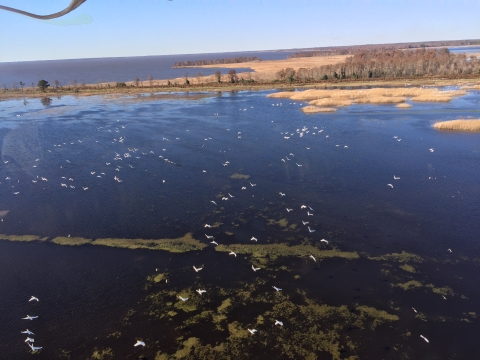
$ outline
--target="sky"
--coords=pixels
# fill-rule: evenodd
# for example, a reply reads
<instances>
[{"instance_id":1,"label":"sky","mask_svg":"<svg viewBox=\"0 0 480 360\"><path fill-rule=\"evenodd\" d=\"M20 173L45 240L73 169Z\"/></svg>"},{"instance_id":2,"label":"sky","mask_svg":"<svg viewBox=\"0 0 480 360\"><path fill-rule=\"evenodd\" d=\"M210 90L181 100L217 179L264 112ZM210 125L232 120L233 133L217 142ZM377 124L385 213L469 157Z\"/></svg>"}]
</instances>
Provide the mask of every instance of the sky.
<instances>
[{"instance_id":1,"label":"sky","mask_svg":"<svg viewBox=\"0 0 480 360\"><path fill-rule=\"evenodd\" d=\"M59 19L43 21L0 10L0 62L87 58L252 51L332 46L444 40L480 39L480 0L171 0L88 0L76 10ZM60 11L67 7L71 0L0 0L0 5L8 6L38 14L48 14Z\"/></svg>"}]
</instances>

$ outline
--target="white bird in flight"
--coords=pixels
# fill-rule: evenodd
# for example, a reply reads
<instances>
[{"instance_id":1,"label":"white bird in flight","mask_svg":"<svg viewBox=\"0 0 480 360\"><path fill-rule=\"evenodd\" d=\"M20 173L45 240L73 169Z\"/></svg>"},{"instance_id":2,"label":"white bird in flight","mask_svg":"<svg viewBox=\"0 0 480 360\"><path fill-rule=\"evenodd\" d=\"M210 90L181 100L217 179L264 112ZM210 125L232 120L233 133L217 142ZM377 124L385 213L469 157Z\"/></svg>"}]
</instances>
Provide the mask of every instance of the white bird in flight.
<instances>
[{"instance_id":1,"label":"white bird in flight","mask_svg":"<svg viewBox=\"0 0 480 360\"><path fill-rule=\"evenodd\" d=\"M287 212L293 211L293 209L286 208Z\"/></svg>"},{"instance_id":2,"label":"white bird in flight","mask_svg":"<svg viewBox=\"0 0 480 360\"><path fill-rule=\"evenodd\" d=\"M207 228L211 228L211 225L207 224L206 223L204 227Z\"/></svg>"},{"instance_id":3,"label":"white bird in flight","mask_svg":"<svg viewBox=\"0 0 480 360\"><path fill-rule=\"evenodd\" d=\"M394 180L399 180L400 178L401 177L396 177L394 174L394 178L393 176Z\"/></svg>"},{"instance_id":4,"label":"white bird in flight","mask_svg":"<svg viewBox=\"0 0 480 360\"><path fill-rule=\"evenodd\" d=\"M143 341L137 340L138 341L134 344L135 348L137 346L143 346L144 348L145 344Z\"/></svg>"},{"instance_id":5,"label":"white bird in flight","mask_svg":"<svg viewBox=\"0 0 480 360\"><path fill-rule=\"evenodd\" d=\"M198 272L202 270L204 268L196 268L194 265L193 268L195 271L196 272Z\"/></svg>"},{"instance_id":6,"label":"white bird in flight","mask_svg":"<svg viewBox=\"0 0 480 360\"><path fill-rule=\"evenodd\" d=\"M311 214L308 210L307 213L308 216L313 216L313 214Z\"/></svg>"},{"instance_id":7,"label":"white bird in flight","mask_svg":"<svg viewBox=\"0 0 480 360\"><path fill-rule=\"evenodd\" d=\"M301 209L302 209L306 208L306 205L301 205Z\"/></svg>"},{"instance_id":8,"label":"white bird in flight","mask_svg":"<svg viewBox=\"0 0 480 360\"><path fill-rule=\"evenodd\" d=\"M215 241L214 241L209 242L216 245L220 245Z\"/></svg>"},{"instance_id":9,"label":"white bird in flight","mask_svg":"<svg viewBox=\"0 0 480 360\"><path fill-rule=\"evenodd\" d=\"M214 204L215 205L217 205L215 201L211 200L210 202Z\"/></svg>"},{"instance_id":10,"label":"white bird in flight","mask_svg":"<svg viewBox=\"0 0 480 360\"><path fill-rule=\"evenodd\" d=\"M275 320L275 325L278 325L283 326L283 322L279 321L280 320Z\"/></svg>"},{"instance_id":11,"label":"white bird in flight","mask_svg":"<svg viewBox=\"0 0 480 360\"><path fill-rule=\"evenodd\" d=\"M393 188L393 185L391 184L388 184L386 185L390 187Z\"/></svg>"},{"instance_id":12,"label":"white bird in flight","mask_svg":"<svg viewBox=\"0 0 480 360\"><path fill-rule=\"evenodd\" d=\"M308 229L310 233L312 233L316 231L316 230L309 229L311 228L308 226Z\"/></svg>"},{"instance_id":13,"label":"white bird in flight","mask_svg":"<svg viewBox=\"0 0 480 360\"><path fill-rule=\"evenodd\" d=\"M179 296L179 299L185 302L186 300L187 302L188 298L186 298Z\"/></svg>"},{"instance_id":14,"label":"white bird in flight","mask_svg":"<svg viewBox=\"0 0 480 360\"><path fill-rule=\"evenodd\" d=\"M208 236L210 235L205 234L206 238L209 239L213 239L213 236Z\"/></svg>"},{"instance_id":15,"label":"white bird in flight","mask_svg":"<svg viewBox=\"0 0 480 360\"><path fill-rule=\"evenodd\" d=\"M329 243L328 240L324 239L321 239L320 242L325 242L327 245Z\"/></svg>"},{"instance_id":16,"label":"white bird in flight","mask_svg":"<svg viewBox=\"0 0 480 360\"><path fill-rule=\"evenodd\" d=\"M29 302L33 301L37 301L38 303L39 299L37 297L33 296L31 296L31 299L30 297Z\"/></svg>"},{"instance_id":17,"label":"white bird in flight","mask_svg":"<svg viewBox=\"0 0 480 360\"><path fill-rule=\"evenodd\" d=\"M27 329L25 331L21 331L22 334L35 335L35 334Z\"/></svg>"},{"instance_id":18,"label":"white bird in flight","mask_svg":"<svg viewBox=\"0 0 480 360\"><path fill-rule=\"evenodd\" d=\"M312 255L310 255L308 256L316 262L316 258Z\"/></svg>"},{"instance_id":19,"label":"white bird in flight","mask_svg":"<svg viewBox=\"0 0 480 360\"><path fill-rule=\"evenodd\" d=\"M258 242L258 239L254 237L253 237L249 240Z\"/></svg>"},{"instance_id":20,"label":"white bird in flight","mask_svg":"<svg viewBox=\"0 0 480 360\"><path fill-rule=\"evenodd\" d=\"M195 291L197 292L201 295L207 291L205 290L204 290L199 289Z\"/></svg>"},{"instance_id":21,"label":"white bird in flight","mask_svg":"<svg viewBox=\"0 0 480 360\"><path fill-rule=\"evenodd\" d=\"M248 329L248 330L252 335L256 333L258 331L255 329Z\"/></svg>"},{"instance_id":22,"label":"white bird in flight","mask_svg":"<svg viewBox=\"0 0 480 360\"><path fill-rule=\"evenodd\" d=\"M21 319L32 320L39 317L37 316L32 316L28 315L25 317Z\"/></svg>"},{"instance_id":23,"label":"white bird in flight","mask_svg":"<svg viewBox=\"0 0 480 360\"><path fill-rule=\"evenodd\" d=\"M302 220L303 225L306 225L310 223L308 222L306 222Z\"/></svg>"},{"instance_id":24,"label":"white bird in flight","mask_svg":"<svg viewBox=\"0 0 480 360\"><path fill-rule=\"evenodd\" d=\"M429 149L430 152L434 152L434 149L432 148Z\"/></svg>"},{"instance_id":25,"label":"white bird in flight","mask_svg":"<svg viewBox=\"0 0 480 360\"><path fill-rule=\"evenodd\" d=\"M250 185L253 187L257 185L256 184L252 184L250 181Z\"/></svg>"},{"instance_id":26,"label":"white bird in flight","mask_svg":"<svg viewBox=\"0 0 480 360\"><path fill-rule=\"evenodd\" d=\"M26 342L28 342L33 343L34 341L34 339L29 337L27 337L25 341Z\"/></svg>"},{"instance_id":27,"label":"white bird in flight","mask_svg":"<svg viewBox=\"0 0 480 360\"><path fill-rule=\"evenodd\" d=\"M286 196L286 194L281 192L278 193L283 197L284 196Z\"/></svg>"},{"instance_id":28,"label":"white bird in flight","mask_svg":"<svg viewBox=\"0 0 480 360\"><path fill-rule=\"evenodd\" d=\"M228 254L231 255L235 255L233 256L237 257L237 254L234 252L232 251Z\"/></svg>"},{"instance_id":29,"label":"white bird in flight","mask_svg":"<svg viewBox=\"0 0 480 360\"><path fill-rule=\"evenodd\" d=\"M429 340L425 337L422 335L419 336L428 343L429 343Z\"/></svg>"},{"instance_id":30,"label":"white bird in flight","mask_svg":"<svg viewBox=\"0 0 480 360\"><path fill-rule=\"evenodd\" d=\"M283 289L273 286L272 286L277 292L282 290Z\"/></svg>"},{"instance_id":31,"label":"white bird in flight","mask_svg":"<svg viewBox=\"0 0 480 360\"><path fill-rule=\"evenodd\" d=\"M32 350L33 352L34 350L34 352L42 349L42 347L36 347L32 345L30 343L28 344Z\"/></svg>"},{"instance_id":32,"label":"white bird in flight","mask_svg":"<svg viewBox=\"0 0 480 360\"><path fill-rule=\"evenodd\" d=\"M256 272L258 270L260 270L260 268L255 268L253 264L252 266L252 270Z\"/></svg>"}]
</instances>

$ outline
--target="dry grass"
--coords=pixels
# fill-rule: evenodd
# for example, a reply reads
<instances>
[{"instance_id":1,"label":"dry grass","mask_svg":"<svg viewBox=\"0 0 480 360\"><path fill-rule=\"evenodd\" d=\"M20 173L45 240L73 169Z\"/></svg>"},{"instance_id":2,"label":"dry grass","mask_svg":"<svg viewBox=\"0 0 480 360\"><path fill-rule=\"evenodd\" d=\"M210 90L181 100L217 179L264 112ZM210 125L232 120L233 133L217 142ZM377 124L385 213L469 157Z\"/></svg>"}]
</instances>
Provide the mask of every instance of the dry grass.
<instances>
[{"instance_id":1,"label":"dry grass","mask_svg":"<svg viewBox=\"0 0 480 360\"><path fill-rule=\"evenodd\" d=\"M324 65L335 64L343 62L349 55L341 55L337 56L315 57L296 58L281 60L270 60L239 63L229 64L196 66L196 67L211 68L250 68L257 72L264 72L273 73L288 67L298 70L300 68L312 68Z\"/></svg>"},{"instance_id":2,"label":"dry grass","mask_svg":"<svg viewBox=\"0 0 480 360\"><path fill-rule=\"evenodd\" d=\"M460 88L463 90L480 90L480 85L465 85Z\"/></svg>"},{"instance_id":3,"label":"dry grass","mask_svg":"<svg viewBox=\"0 0 480 360\"><path fill-rule=\"evenodd\" d=\"M307 106L300 109L305 113L320 113L335 112L336 110L335 108L329 107L322 108L314 106Z\"/></svg>"},{"instance_id":4,"label":"dry grass","mask_svg":"<svg viewBox=\"0 0 480 360\"><path fill-rule=\"evenodd\" d=\"M411 104L405 103L401 103L395 106L398 108L411 108L412 106Z\"/></svg>"},{"instance_id":5,"label":"dry grass","mask_svg":"<svg viewBox=\"0 0 480 360\"><path fill-rule=\"evenodd\" d=\"M350 100L341 99L329 98L321 98L323 99L315 100L309 102L311 105L327 107L338 106L348 106L352 105L352 101Z\"/></svg>"},{"instance_id":6,"label":"dry grass","mask_svg":"<svg viewBox=\"0 0 480 360\"><path fill-rule=\"evenodd\" d=\"M355 90L341 90L311 89L303 91L289 92L280 92L268 95L270 98L287 98L297 101L309 101L309 105L330 107L347 106L354 104L399 104L398 107L405 108L412 106L405 103L407 99L418 102L447 102L458 96L465 95L467 91L461 90L442 91L434 88L422 88L418 87L406 88L402 87L400 88L380 88Z\"/></svg>"},{"instance_id":7,"label":"dry grass","mask_svg":"<svg viewBox=\"0 0 480 360\"><path fill-rule=\"evenodd\" d=\"M480 119L457 119L459 120L444 121L435 123L433 128L440 130L466 131L467 132L480 132Z\"/></svg>"}]
</instances>

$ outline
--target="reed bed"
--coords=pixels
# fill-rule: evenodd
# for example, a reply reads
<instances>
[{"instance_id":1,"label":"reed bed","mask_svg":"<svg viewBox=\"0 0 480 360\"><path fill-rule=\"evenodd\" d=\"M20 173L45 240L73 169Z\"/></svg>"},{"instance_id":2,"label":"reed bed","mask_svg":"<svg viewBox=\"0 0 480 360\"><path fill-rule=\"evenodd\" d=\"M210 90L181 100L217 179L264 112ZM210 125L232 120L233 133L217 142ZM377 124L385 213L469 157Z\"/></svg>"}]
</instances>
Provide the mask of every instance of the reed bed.
<instances>
[{"instance_id":1,"label":"reed bed","mask_svg":"<svg viewBox=\"0 0 480 360\"><path fill-rule=\"evenodd\" d=\"M480 90L480 85L465 85L460 88L463 90Z\"/></svg>"},{"instance_id":2,"label":"reed bed","mask_svg":"<svg viewBox=\"0 0 480 360\"><path fill-rule=\"evenodd\" d=\"M411 108L412 106L411 104L405 103L399 103L401 104L397 104L396 107L399 108Z\"/></svg>"},{"instance_id":3,"label":"reed bed","mask_svg":"<svg viewBox=\"0 0 480 360\"><path fill-rule=\"evenodd\" d=\"M448 121L436 122L433 126L435 129L442 130L460 131L473 132L480 132L480 119L459 119L457 120L452 120Z\"/></svg>"},{"instance_id":4,"label":"reed bed","mask_svg":"<svg viewBox=\"0 0 480 360\"><path fill-rule=\"evenodd\" d=\"M410 88L405 88L380 88L356 90L341 90L311 89L303 91L291 92L280 92L268 95L268 97L275 98L287 98L297 101L308 101L310 105L321 107L331 107L348 106L354 104L399 104L398 107L403 108L411 107L411 105L404 103L409 99L416 102L447 102L456 97L467 94L465 90L457 90L443 91L433 88L414 87ZM307 107L303 112L319 112Z\"/></svg>"},{"instance_id":5,"label":"reed bed","mask_svg":"<svg viewBox=\"0 0 480 360\"><path fill-rule=\"evenodd\" d=\"M304 108L300 109L305 113L320 113L335 112L337 109L330 107L323 107L323 108L309 105L311 106L302 107Z\"/></svg>"}]
</instances>

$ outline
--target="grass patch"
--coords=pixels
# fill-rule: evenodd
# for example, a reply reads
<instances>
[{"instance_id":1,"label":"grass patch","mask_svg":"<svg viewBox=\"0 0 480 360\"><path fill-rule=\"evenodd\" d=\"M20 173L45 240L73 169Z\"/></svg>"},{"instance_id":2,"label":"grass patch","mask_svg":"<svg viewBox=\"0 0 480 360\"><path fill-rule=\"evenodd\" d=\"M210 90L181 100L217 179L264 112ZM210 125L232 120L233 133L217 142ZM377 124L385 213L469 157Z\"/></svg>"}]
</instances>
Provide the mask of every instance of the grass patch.
<instances>
[{"instance_id":1,"label":"grass patch","mask_svg":"<svg viewBox=\"0 0 480 360\"><path fill-rule=\"evenodd\" d=\"M92 242L93 245L97 245L133 249L140 249L159 250L168 251L174 253L181 253L191 251L196 251L204 249L207 245L193 238L191 233L187 233L184 237L173 239L154 239L150 240L142 239L126 239L110 238L98 239Z\"/></svg>"},{"instance_id":2,"label":"grass patch","mask_svg":"<svg viewBox=\"0 0 480 360\"><path fill-rule=\"evenodd\" d=\"M86 244L91 243L91 239L88 239L80 237L57 237L52 240L51 241L56 244L60 245L64 245L77 246Z\"/></svg>"},{"instance_id":3,"label":"grass patch","mask_svg":"<svg viewBox=\"0 0 480 360\"><path fill-rule=\"evenodd\" d=\"M230 176L230 178L235 179L244 179L246 180L250 178L250 175L246 175L237 173L234 173L234 174Z\"/></svg>"},{"instance_id":4,"label":"grass patch","mask_svg":"<svg viewBox=\"0 0 480 360\"><path fill-rule=\"evenodd\" d=\"M399 287L406 291L407 290L411 290L413 289L422 287L423 285L421 282L413 280L411 280L405 283L391 284L392 287Z\"/></svg>"},{"instance_id":5,"label":"grass patch","mask_svg":"<svg viewBox=\"0 0 480 360\"><path fill-rule=\"evenodd\" d=\"M47 239L48 238L44 238L34 235L19 235L21 236L15 235L10 235L0 234L0 240L11 241L25 242L38 241L46 241Z\"/></svg>"},{"instance_id":6,"label":"grass patch","mask_svg":"<svg viewBox=\"0 0 480 360\"><path fill-rule=\"evenodd\" d=\"M410 253L403 251L401 252L403 253L395 253L374 257L368 257L368 259L373 260L380 260L389 261L391 260L402 263L411 262L422 262L423 260L421 257L415 254Z\"/></svg>"},{"instance_id":7,"label":"grass patch","mask_svg":"<svg viewBox=\"0 0 480 360\"><path fill-rule=\"evenodd\" d=\"M342 90L336 89L331 90L323 89L310 89L302 91L290 92L292 91L274 93L266 96L273 98L287 98L298 101L308 101L309 105L301 110L308 113L320 112L316 107L330 107L349 106L353 104L398 104L397 107L404 108L411 107L411 105L405 103L407 99L418 102L447 102L456 97L467 94L465 90L456 90L444 91L433 88L426 88L414 87L410 88L400 87L398 88L389 88L357 89Z\"/></svg>"},{"instance_id":8,"label":"grass patch","mask_svg":"<svg viewBox=\"0 0 480 360\"><path fill-rule=\"evenodd\" d=\"M351 260L360 258L357 252L343 252L337 249L327 250L322 250L316 247L309 245L303 245L289 246L285 244L239 244L221 245L215 246L215 250L221 252L227 252L234 251L238 254L249 254L256 258L265 258L268 256L270 260L274 260L278 257L285 256L291 256L306 257L312 255L319 259L333 258L337 257Z\"/></svg>"},{"instance_id":9,"label":"grass patch","mask_svg":"<svg viewBox=\"0 0 480 360\"><path fill-rule=\"evenodd\" d=\"M400 268L404 270L405 271L412 273L416 273L416 271L414 267L408 264L402 264L404 265L400 265Z\"/></svg>"},{"instance_id":10,"label":"grass patch","mask_svg":"<svg viewBox=\"0 0 480 360\"><path fill-rule=\"evenodd\" d=\"M448 121L436 122L433 126L435 129L442 130L463 131L466 132L480 132L480 119L459 119L457 120L452 120Z\"/></svg>"},{"instance_id":11,"label":"grass patch","mask_svg":"<svg viewBox=\"0 0 480 360\"><path fill-rule=\"evenodd\" d=\"M336 112L336 109L331 107L327 107L321 108L322 107L312 106L311 105L309 106L303 107L301 110L305 113L321 113Z\"/></svg>"}]
</instances>

